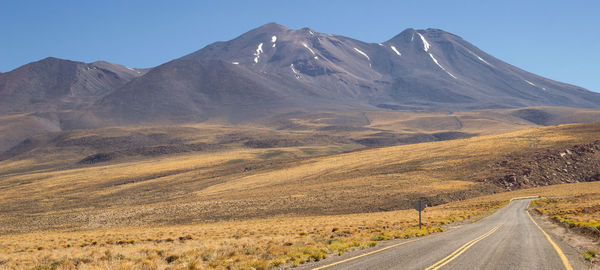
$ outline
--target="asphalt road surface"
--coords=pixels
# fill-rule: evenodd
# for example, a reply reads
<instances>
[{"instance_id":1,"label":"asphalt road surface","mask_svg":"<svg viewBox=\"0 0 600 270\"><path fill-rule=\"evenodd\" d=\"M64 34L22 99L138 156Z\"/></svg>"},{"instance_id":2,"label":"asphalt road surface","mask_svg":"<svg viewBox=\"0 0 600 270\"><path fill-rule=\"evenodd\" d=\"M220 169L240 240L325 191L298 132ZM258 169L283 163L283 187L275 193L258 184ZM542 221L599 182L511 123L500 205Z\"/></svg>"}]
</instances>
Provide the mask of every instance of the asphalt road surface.
<instances>
[{"instance_id":1,"label":"asphalt road surface","mask_svg":"<svg viewBox=\"0 0 600 270\"><path fill-rule=\"evenodd\" d=\"M443 233L407 240L391 241L373 249L368 249L358 253L335 256L320 262L302 266L299 269L418 269L422 270L453 269L548 269L587 269L586 265L579 259L582 255L560 240L547 234L529 215L526 210L531 199L525 200L515 200L492 215L475 223L469 224Z\"/></svg>"}]
</instances>

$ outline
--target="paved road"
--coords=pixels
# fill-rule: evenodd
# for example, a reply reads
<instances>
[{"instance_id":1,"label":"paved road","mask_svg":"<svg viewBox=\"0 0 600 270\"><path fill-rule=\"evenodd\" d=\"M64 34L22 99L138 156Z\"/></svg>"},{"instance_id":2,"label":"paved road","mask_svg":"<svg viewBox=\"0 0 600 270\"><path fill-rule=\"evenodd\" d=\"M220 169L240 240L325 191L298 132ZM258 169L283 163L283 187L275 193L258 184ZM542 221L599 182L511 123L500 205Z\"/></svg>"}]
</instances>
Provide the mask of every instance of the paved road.
<instances>
[{"instance_id":1,"label":"paved road","mask_svg":"<svg viewBox=\"0 0 600 270\"><path fill-rule=\"evenodd\" d=\"M492 215L478 222L466 225L454 230L421 238L386 243L381 247L360 253L330 258L324 261L300 267L302 269L417 269L423 270L452 269L555 269L586 269L585 264L581 263L580 256L576 251L555 237L547 236L530 217L526 211L530 200L515 200Z\"/></svg>"}]
</instances>

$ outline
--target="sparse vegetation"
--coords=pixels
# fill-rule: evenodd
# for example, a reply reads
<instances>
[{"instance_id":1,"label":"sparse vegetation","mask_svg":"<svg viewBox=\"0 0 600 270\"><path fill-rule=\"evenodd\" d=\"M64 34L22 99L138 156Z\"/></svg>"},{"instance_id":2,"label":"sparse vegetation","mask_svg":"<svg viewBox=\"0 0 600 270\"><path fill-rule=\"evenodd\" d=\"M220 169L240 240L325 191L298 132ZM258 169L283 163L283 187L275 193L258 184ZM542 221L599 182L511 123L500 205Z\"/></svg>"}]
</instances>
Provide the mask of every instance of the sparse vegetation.
<instances>
[{"instance_id":1,"label":"sparse vegetation","mask_svg":"<svg viewBox=\"0 0 600 270\"><path fill-rule=\"evenodd\" d=\"M550 198L533 201L532 206L538 213L548 215L556 222L570 228L578 230L579 232L590 236L596 239L600 238L600 189L594 189L581 194L577 194L573 196L561 198Z\"/></svg>"},{"instance_id":2,"label":"sparse vegetation","mask_svg":"<svg viewBox=\"0 0 600 270\"><path fill-rule=\"evenodd\" d=\"M0 266L8 268L22 266L41 269L66 268L164 269L199 269L246 268L265 269L298 265L355 250L377 246L379 241L416 237L443 231L443 225L485 215L505 204L510 198L530 195L553 196L580 196L582 202L593 198L592 190L600 190L599 183L580 183L487 195L501 190L492 184L470 181L471 176L501 156L528 151L533 140L538 148L558 148L596 139L600 128L597 123L542 128L459 140L380 148L343 153L355 149L346 145L311 145L308 152L305 147L259 148L230 147L208 152L193 152L149 158L141 157L89 165L76 164L87 152L75 156L72 149L49 154L44 161L34 154L21 159L0 161ZM411 203L417 198L425 198L429 205L424 214L423 230L416 228L417 217ZM535 206L543 211L553 212L539 205ZM591 217L578 222L592 222Z\"/></svg>"},{"instance_id":3,"label":"sparse vegetation","mask_svg":"<svg viewBox=\"0 0 600 270\"><path fill-rule=\"evenodd\" d=\"M475 210L440 206L428 209L424 214L427 218L424 229L420 230L415 226L417 217L414 211L408 210L381 213L287 218L274 218L232 222L221 222L187 226L175 226L137 229L133 228L71 232L32 233L0 237L4 244L2 252L11 256L6 258L8 266L25 265L36 267L43 267L66 262L70 263L79 268L92 267L130 268L134 269L163 268L169 266L185 267L191 265L200 268L239 268L252 267L256 269L269 269L280 266L292 266L320 260L332 255L340 255L351 250L375 247L379 241L420 236L441 231L438 220L446 219L449 215L470 216L482 213L483 209ZM185 235L179 238L186 241L168 241L178 235ZM479 207L489 204L472 201ZM100 244L88 245L92 238ZM46 247L38 250L37 245Z\"/></svg>"},{"instance_id":4,"label":"sparse vegetation","mask_svg":"<svg viewBox=\"0 0 600 270\"><path fill-rule=\"evenodd\" d=\"M600 190L600 182L551 186L485 196L428 208L424 211L424 228L420 230L416 227L418 218L416 211L410 210L328 216L280 217L239 221L229 221L191 225L181 225L135 228L131 227L73 232L37 232L0 236L0 259L8 269L21 265L42 268L70 264L79 269L108 268L120 269L183 268L207 269L238 268L270 269L282 266L292 266L320 260L330 256L337 256L353 250L375 247L379 241L417 237L443 231L442 223L480 217L507 203L509 198L522 196L555 194L562 196L591 193L595 190ZM89 245L93 241L97 241L97 245ZM127 244L118 244L121 240Z\"/></svg>"},{"instance_id":5,"label":"sparse vegetation","mask_svg":"<svg viewBox=\"0 0 600 270\"><path fill-rule=\"evenodd\" d=\"M584 258L589 261L596 257L597 253L597 251L595 250L587 250L584 254Z\"/></svg>"},{"instance_id":6,"label":"sparse vegetation","mask_svg":"<svg viewBox=\"0 0 600 270\"><path fill-rule=\"evenodd\" d=\"M371 149L331 155L322 155L331 151L343 152L353 148L335 145L310 147L319 153L310 156L298 147L271 149L226 148L217 151L182 153L151 158L130 159L112 163L78 166L79 157L63 158L66 153L56 152L56 156L48 155L42 159L34 154L31 158L0 161L1 190L0 195L0 232L15 233L35 230L60 229L73 230L145 225L189 224L210 220L246 219L283 215L297 216L370 212L411 208L412 200L424 197L431 206L493 193L501 190L491 183L472 181L473 173L480 171L503 155L516 155L529 150L534 140L537 148L559 148L596 139L600 129L600 124L578 124L519 131L500 135L494 135L447 141ZM111 130L110 136L118 137L125 131ZM461 217L454 217L442 222L449 223ZM150 129L143 132L154 134L159 131ZM55 148L45 149L44 153L53 152ZM77 138L90 136L80 133ZM263 160L264 154L272 157ZM64 141L78 140L72 137Z\"/></svg>"},{"instance_id":7,"label":"sparse vegetation","mask_svg":"<svg viewBox=\"0 0 600 270\"><path fill-rule=\"evenodd\" d=\"M566 227L571 231L588 237L591 241L579 247L584 250L583 255L586 260L592 263L598 263L597 253L596 249L600 243L600 182L589 183L589 189L578 192L572 192L571 194L560 192L561 185L547 188L554 188L555 192L553 195L558 197L543 198L538 200L532 201L531 206L537 213L548 216L553 221Z\"/></svg>"}]
</instances>

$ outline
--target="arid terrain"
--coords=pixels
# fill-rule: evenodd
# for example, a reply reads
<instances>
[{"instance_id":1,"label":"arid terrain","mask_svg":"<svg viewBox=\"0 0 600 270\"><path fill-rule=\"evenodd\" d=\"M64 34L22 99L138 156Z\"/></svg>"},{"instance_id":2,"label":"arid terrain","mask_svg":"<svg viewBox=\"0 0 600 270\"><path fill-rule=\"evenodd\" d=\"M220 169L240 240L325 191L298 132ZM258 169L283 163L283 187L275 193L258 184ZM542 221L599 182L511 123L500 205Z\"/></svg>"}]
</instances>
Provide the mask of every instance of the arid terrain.
<instances>
[{"instance_id":1,"label":"arid terrain","mask_svg":"<svg viewBox=\"0 0 600 270\"><path fill-rule=\"evenodd\" d=\"M3 232L21 232L43 229L91 229L103 227L149 224L180 224L284 215L346 214L407 209L416 198L426 198L429 204L434 205L504 191L504 187L493 181L486 181L487 176L501 177L491 164L502 161L507 156L520 156L542 149L560 149L574 145L594 142L600 129L599 124L576 124L530 129L501 134L435 142L366 149L351 138L365 131L355 131L345 136L338 131L315 135L312 130L227 129L221 126L202 125L185 127L115 128L66 132L35 137L9 151L14 157L1 161L2 188L0 192Z\"/></svg>"},{"instance_id":2,"label":"arid terrain","mask_svg":"<svg viewBox=\"0 0 600 270\"><path fill-rule=\"evenodd\" d=\"M318 261L326 257L340 255L349 251L377 246L378 241L400 238L411 238L443 231L446 225L456 222L476 220L508 202L510 198L526 196L554 196L597 197L600 187L598 182L586 183L564 184L501 193L428 208L424 213L424 228L420 231L416 226L418 218L415 210L401 210L360 214L294 217L279 217L195 224L148 227L140 226L67 232L35 232L0 236L0 264L7 268L26 269L32 268L45 269L227 269L266 269L299 265L306 262ZM579 206L570 204L569 209Z\"/></svg>"},{"instance_id":3,"label":"arid terrain","mask_svg":"<svg viewBox=\"0 0 600 270\"><path fill-rule=\"evenodd\" d=\"M113 128L62 132L37 136L8 151L11 157L0 161L0 225L2 236L0 263L10 268L46 267L109 268L250 268L265 269L278 266L290 266L355 249L376 245L376 241L422 235L443 230L445 224L484 214L506 203L509 198L528 195L594 197L598 191L597 183L574 183L597 180L599 123L537 127L518 130L514 125L506 125L507 133L483 135L466 138L371 148L359 143L362 138L372 136L374 128L407 128L406 120L399 124L393 119L378 114L366 127L350 129L323 128L319 134L314 131L324 125L295 120L311 129L230 128L217 124L203 124L186 126ZM421 197L431 206L425 213L426 227L421 231L414 228L416 216L411 204ZM588 214L595 204L591 201L573 214L597 223L597 217ZM444 127L429 132L451 131L444 116L426 116ZM464 130L475 124L462 120ZM555 166L556 176L548 167Z\"/></svg>"},{"instance_id":4,"label":"arid terrain","mask_svg":"<svg viewBox=\"0 0 600 270\"><path fill-rule=\"evenodd\" d=\"M174 5L162 1L119 2L118 6L89 0L71 3L4 1L0 8L0 269L46 270L103 269L141 270L210 269L247 270L293 269L340 270L542 269L546 270L600 268L600 94L596 68L598 57L589 51L589 44L596 44L597 15L590 6L546 3L539 14L539 3L484 2L462 7L448 3L394 2L377 3L321 1L305 5L289 1L254 2L188 1ZM546 17L558 18L561 23L547 24Z\"/></svg>"}]
</instances>

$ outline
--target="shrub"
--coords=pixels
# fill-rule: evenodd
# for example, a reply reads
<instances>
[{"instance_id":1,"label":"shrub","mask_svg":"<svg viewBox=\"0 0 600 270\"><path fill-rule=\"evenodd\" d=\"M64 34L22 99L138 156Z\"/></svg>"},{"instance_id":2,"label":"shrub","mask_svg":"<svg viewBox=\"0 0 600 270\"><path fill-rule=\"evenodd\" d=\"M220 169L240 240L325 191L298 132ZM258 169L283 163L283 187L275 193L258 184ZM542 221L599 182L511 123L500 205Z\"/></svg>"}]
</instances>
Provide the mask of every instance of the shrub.
<instances>
[{"instance_id":1,"label":"shrub","mask_svg":"<svg viewBox=\"0 0 600 270\"><path fill-rule=\"evenodd\" d=\"M353 246L353 243L344 242L337 240L339 241L332 241L327 247L327 249L331 252L336 252L337 250L338 255L342 255L344 252L348 251L349 248Z\"/></svg>"},{"instance_id":2,"label":"shrub","mask_svg":"<svg viewBox=\"0 0 600 270\"><path fill-rule=\"evenodd\" d=\"M589 260L588 261L595 257L596 257L597 253L597 251L595 250L587 250L584 254L584 256L585 260Z\"/></svg>"},{"instance_id":3,"label":"shrub","mask_svg":"<svg viewBox=\"0 0 600 270\"><path fill-rule=\"evenodd\" d=\"M165 258L165 259L167 263L171 263L179 259L179 256L177 255L170 255Z\"/></svg>"},{"instance_id":4,"label":"shrub","mask_svg":"<svg viewBox=\"0 0 600 270\"><path fill-rule=\"evenodd\" d=\"M289 261L291 261L293 266L297 266L307 261L308 261L308 255L307 255L302 252L294 251L296 252L288 252L286 255L290 258Z\"/></svg>"},{"instance_id":5,"label":"shrub","mask_svg":"<svg viewBox=\"0 0 600 270\"><path fill-rule=\"evenodd\" d=\"M319 261L327 257L327 254L328 250L324 248L306 247L301 251L305 254L308 255L310 260L315 261Z\"/></svg>"},{"instance_id":6,"label":"shrub","mask_svg":"<svg viewBox=\"0 0 600 270\"><path fill-rule=\"evenodd\" d=\"M187 269L190 270L198 270L202 269L200 262L197 260L193 260L195 261L191 261L187 266Z\"/></svg>"},{"instance_id":7,"label":"shrub","mask_svg":"<svg viewBox=\"0 0 600 270\"><path fill-rule=\"evenodd\" d=\"M393 236L388 233L384 232L382 232L376 235L372 236L370 240L375 241L381 241L388 240L393 238Z\"/></svg>"},{"instance_id":8,"label":"shrub","mask_svg":"<svg viewBox=\"0 0 600 270\"><path fill-rule=\"evenodd\" d=\"M270 269L270 265L268 261L260 259L256 260L254 260L250 262L246 265L249 268L259 270L266 270Z\"/></svg>"},{"instance_id":9,"label":"shrub","mask_svg":"<svg viewBox=\"0 0 600 270\"><path fill-rule=\"evenodd\" d=\"M133 266L132 262L126 261L125 262L121 262L116 269L117 270L130 270L134 269L134 264Z\"/></svg>"},{"instance_id":10,"label":"shrub","mask_svg":"<svg viewBox=\"0 0 600 270\"><path fill-rule=\"evenodd\" d=\"M192 236L188 234L189 235L181 236L178 238L180 241L191 240L194 238Z\"/></svg>"},{"instance_id":11,"label":"shrub","mask_svg":"<svg viewBox=\"0 0 600 270\"><path fill-rule=\"evenodd\" d=\"M280 266L282 266L286 263L286 259L284 258L279 258L275 259L271 261L271 265L276 268Z\"/></svg>"},{"instance_id":12,"label":"shrub","mask_svg":"<svg viewBox=\"0 0 600 270\"><path fill-rule=\"evenodd\" d=\"M139 268L144 269L149 269L147 270L154 269L158 269L157 265L152 261L145 259L138 264Z\"/></svg>"}]
</instances>

